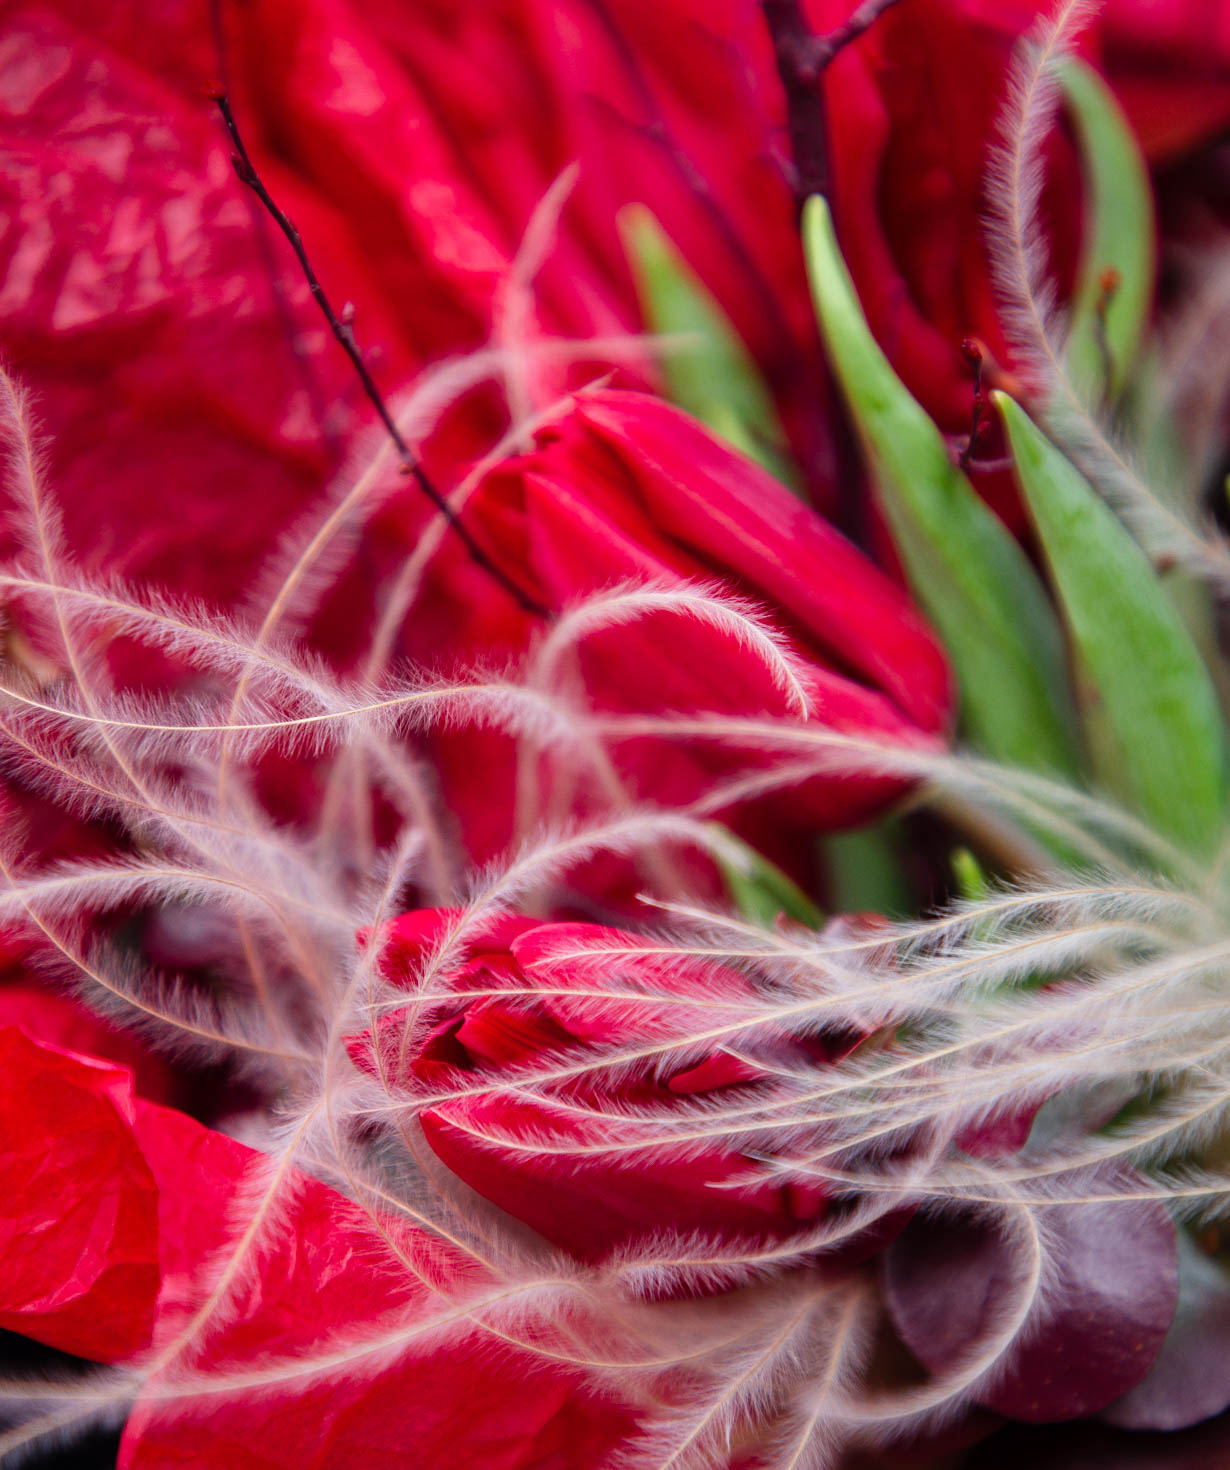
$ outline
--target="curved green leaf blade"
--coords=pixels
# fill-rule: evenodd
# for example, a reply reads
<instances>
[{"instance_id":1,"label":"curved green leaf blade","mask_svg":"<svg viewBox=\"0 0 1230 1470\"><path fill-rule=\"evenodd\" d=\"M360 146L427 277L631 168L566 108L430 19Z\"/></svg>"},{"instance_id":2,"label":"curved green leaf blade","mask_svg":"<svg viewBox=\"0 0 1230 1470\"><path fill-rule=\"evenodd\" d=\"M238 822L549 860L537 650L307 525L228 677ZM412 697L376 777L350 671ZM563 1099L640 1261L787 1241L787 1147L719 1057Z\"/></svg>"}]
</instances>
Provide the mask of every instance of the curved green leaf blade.
<instances>
[{"instance_id":1,"label":"curved green leaf blade","mask_svg":"<svg viewBox=\"0 0 1230 1470\"><path fill-rule=\"evenodd\" d=\"M996 392L1024 495L1034 520L1083 672L1092 729L1096 774L1105 785L1132 801L1139 813L1164 834L1191 851L1208 852L1216 846L1222 830L1226 769L1225 738L1215 689L1204 662L1142 550L1080 474L1010 397Z\"/></svg>"},{"instance_id":2,"label":"curved green leaf blade","mask_svg":"<svg viewBox=\"0 0 1230 1470\"><path fill-rule=\"evenodd\" d=\"M644 321L653 332L695 337L696 346L682 346L665 355L663 371L669 396L676 403L792 489L799 487L786 445L786 437L769 392L752 357L723 311L676 249L653 214L643 205L629 205L619 212L618 228L631 267Z\"/></svg>"},{"instance_id":3,"label":"curved green leaf blade","mask_svg":"<svg viewBox=\"0 0 1230 1470\"><path fill-rule=\"evenodd\" d=\"M1076 131L1090 202L1089 218L1071 313L1066 358L1073 380L1083 391L1112 400L1119 395L1136 358L1153 295L1156 258L1154 209L1147 166L1128 121L1108 86L1090 66L1073 57L1063 61L1059 78Z\"/></svg>"},{"instance_id":4,"label":"curved green leaf blade","mask_svg":"<svg viewBox=\"0 0 1230 1470\"><path fill-rule=\"evenodd\" d=\"M733 902L743 917L762 927L772 927L782 914L811 928L819 929L825 920L821 911L794 881L773 863L721 824L713 824L720 836L720 844L715 848L714 855L729 888Z\"/></svg>"},{"instance_id":5,"label":"curved green leaf blade","mask_svg":"<svg viewBox=\"0 0 1230 1470\"><path fill-rule=\"evenodd\" d=\"M940 632L960 680L963 725L970 739L988 755L1012 764L1075 776L1079 766L1077 726L1070 700L1065 647L1058 621L1039 579L1018 544L978 496L951 457L941 433L896 376L869 329L838 246L825 200L815 195L804 208L803 235L813 299L827 349L874 469L881 501L914 592Z\"/></svg>"},{"instance_id":6,"label":"curved green leaf blade","mask_svg":"<svg viewBox=\"0 0 1230 1470\"><path fill-rule=\"evenodd\" d=\"M869 826L827 836L821 846L826 862L831 903L835 912L844 914L869 912L904 920L914 912L915 903L903 862L906 839L898 820L889 819Z\"/></svg>"}]
</instances>

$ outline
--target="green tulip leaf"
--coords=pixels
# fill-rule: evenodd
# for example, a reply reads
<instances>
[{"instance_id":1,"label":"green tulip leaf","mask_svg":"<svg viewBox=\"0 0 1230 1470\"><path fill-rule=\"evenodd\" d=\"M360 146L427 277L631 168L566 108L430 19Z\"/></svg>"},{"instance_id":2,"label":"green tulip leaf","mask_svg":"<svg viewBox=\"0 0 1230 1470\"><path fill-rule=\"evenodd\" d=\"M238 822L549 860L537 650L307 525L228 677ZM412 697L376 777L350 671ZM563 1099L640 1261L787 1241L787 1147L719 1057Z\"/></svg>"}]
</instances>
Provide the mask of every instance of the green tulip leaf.
<instances>
[{"instance_id":1,"label":"green tulip leaf","mask_svg":"<svg viewBox=\"0 0 1230 1470\"><path fill-rule=\"evenodd\" d=\"M782 914L816 930L825 922L822 912L803 891L779 868L720 824L714 824L720 837L714 849L714 855L729 888L732 900L743 917L762 927L772 927Z\"/></svg>"},{"instance_id":2,"label":"green tulip leaf","mask_svg":"<svg viewBox=\"0 0 1230 1470\"><path fill-rule=\"evenodd\" d=\"M1160 832L1188 850L1207 853L1216 846L1221 830L1225 797L1226 749L1218 701L1208 669L1144 553L1123 525L1078 472L1011 398L996 392L1024 495L1037 529L1081 669L1080 681L1096 776L1104 786L1127 800Z\"/></svg>"},{"instance_id":3,"label":"green tulip leaf","mask_svg":"<svg viewBox=\"0 0 1230 1470\"><path fill-rule=\"evenodd\" d=\"M1006 763L1074 776L1080 764L1077 725L1070 698L1065 645L1053 607L1025 554L952 460L941 433L897 377L869 329L838 246L826 202L816 195L804 207L803 233L811 289L822 336L873 468L881 501L912 588L943 639L960 682L963 727L969 739L984 752Z\"/></svg>"},{"instance_id":4,"label":"green tulip leaf","mask_svg":"<svg viewBox=\"0 0 1230 1470\"><path fill-rule=\"evenodd\" d=\"M629 205L620 212L618 226L634 279L646 326L656 333L685 335L696 340L694 346L678 346L664 355L663 371L670 399L796 492L799 481L791 463L785 435L770 394L751 355L727 317L664 232L654 215L643 205Z\"/></svg>"},{"instance_id":5,"label":"green tulip leaf","mask_svg":"<svg viewBox=\"0 0 1230 1470\"><path fill-rule=\"evenodd\" d=\"M1078 141L1089 199L1089 215L1072 307L1066 352L1068 371L1081 390L1112 400L1119 396L1136 359L1153 295L1156 260L1154 209L1147 165L1127 119L1107 85L1092 68L1074 57L1062 62L1061 83Z\"/></svg>"},{"instance_id":6,"label":"green tulip leaf","mask_svg":"<svg viewBox=\"0 0 1230 1470\"><path fill-rule=\"evenodd\" d=\"M950 858L953 876L959 897L968 902L981 902L989 897L991 890L991 885L985 872L975 855L967 848L962 847L953 851Z\"/></svg>"},{"instance_id":7,"label":"green tulip leaf","mask_svg":"<svg viewBox=\"0 0 1230 1470\"><path fill-rule=\"evenodd\" d=\"M874 912L890 918L904 918L914 913L915 905L903 861L908 841L898 821L889 819L870 826L828 836L822 844L828 871L828 885L834 910L841 913Z\"/></svg>"}]
</instances>

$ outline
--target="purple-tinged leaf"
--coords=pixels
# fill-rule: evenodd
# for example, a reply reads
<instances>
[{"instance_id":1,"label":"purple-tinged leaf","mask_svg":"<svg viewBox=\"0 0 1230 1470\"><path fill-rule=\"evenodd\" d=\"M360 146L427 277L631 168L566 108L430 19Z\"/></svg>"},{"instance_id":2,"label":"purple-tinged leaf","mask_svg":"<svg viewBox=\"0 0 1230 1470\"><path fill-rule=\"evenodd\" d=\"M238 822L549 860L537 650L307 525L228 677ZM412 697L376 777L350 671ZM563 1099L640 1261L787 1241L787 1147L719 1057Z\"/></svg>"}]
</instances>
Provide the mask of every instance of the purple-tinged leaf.
<instances>
[{"instance_id":1,"label":"purple-tinged leaf","mask_svg":"<svg viewBox=\"0 0 1230 1470\"><path fill-rule=\"evenodd\" d=\"M1179 1298L1173 1321L1153 1368L1137 1386L1110 1406L1101 1417L1111 1424L1130 1429L1178 1430L1202 1422L1230 1407L1230 1275L1215 1261L1206 1256L1184 1232L1179 1232Z\"/></svg>"},{"instance_id":2,"label":"purple-tinged leaf","mask_svg":"<svg viewBox=\"0 0 1230 1470\"><path fill-rule=\"evenodd\" d=\"M1157 1357L1174 1314L1177 1295L1177 1250L1173 1222L1160 1202L1138 1201L1047 1207L1037 1211L1048 1249L1045 1289L1039 1293L1017 1337L1002 1356L999 1371L975 1396L987 1407L1012 1418L1040 1423L1096 1413L1140 1383ZM917 1217L885 1255L885 1277L890 1313L905 1343L931 1372L944 1373L993 1340L1005 1311L1025 1284L1028 1263L1017 1258L1011 1240L991 1223L968 1215L960 1218ZM1090 1193L1106 1193L1104 1176Z\"/></svg>"}]
</instances>

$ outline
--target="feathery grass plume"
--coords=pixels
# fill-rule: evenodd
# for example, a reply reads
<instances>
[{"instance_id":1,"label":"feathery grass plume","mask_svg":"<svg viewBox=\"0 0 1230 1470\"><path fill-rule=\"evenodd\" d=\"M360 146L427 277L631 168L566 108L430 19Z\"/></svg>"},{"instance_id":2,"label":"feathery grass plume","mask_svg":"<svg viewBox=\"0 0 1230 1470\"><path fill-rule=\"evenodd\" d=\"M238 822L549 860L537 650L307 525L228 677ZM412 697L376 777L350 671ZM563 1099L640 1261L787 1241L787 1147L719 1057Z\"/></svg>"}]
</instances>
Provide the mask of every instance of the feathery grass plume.
<instances>
[{"instance_id":1,"label":"feathery grass plume","mask_svg":"<svg viewBox=\"0 0 1230 1470\"><path fill-rule=\"evenodd\" d=\"M409 995L378 973L375 946L351 959L347 928L387 924L423 854L415 831L339 900L333 887L349 865L271 825L240 779L221 809L209 808L217 743L200 743L226 693L197 714L141 697L76 701L34 699L10 729L52 793L134 819L141 855L8 876L6 904L30 917L117 1017L135 1009L162 1034L261 1054L254 1080L269 1112L268 1157L245 1177L213 1261L189 1291L175 1334L122 1377L75 1390L49 1382L4 1443L16 1449L138 1407L185 1432L220 1401L251 1411L312 1389L352 1392L431 1348L543 1362L641 1405L641 1424L613 1464L687 1467L743 1444L773 1465L827 1464L848 1443L874 1443L918 1421L947 1417L994 1381L1063 1248L1032 1222L1067 1203L1179 1201L1198 1211L1221 1197L1222 1176L1192 1156L1216 1137L1230 1095L1213 1074L1220 1050L1214 980L1230 949L1215 899L1116 866L1104 874L998 893L949 915L851 938L760 929L728 914L672 906L670 929L623 940L566 931L526 965L523 978L464 979L465 943L587 855L673 840L703 847L721 838L703 817L772 781L788 785L816 768L874 769L995 790L995 769L777 720L660 717L651 733L787 751L784 769L734 778L688 811L623 810L602 823L538 837L471 883L468 900L426 956ZM717 1190L822 1190L829 1208L781 1239L658 1227L587 1270L555 1255L433 1160L421 1120L448 1105L509 1095L540 1104L545 1126L536 1132L481 1122L470 1131L478 1149L552 1163L564 1181L597 1157L633 1177L647 1157L682 1164L718 1144L743 1160ZM868 1268L845 1260L852 1244L918 1207L978 1209L1026 1244L1022 1277L978 1341L928 1389L886 1389L864 1377L887 1310ZM350 1198L368 1258L404 1274L406 1300L369 1319L339 1324L291 1356L228 1357L227 1335L262 1270L284 1250L311 1175ZM409 1086L382 1062L373 1076L358 1075L342 1038L393 1023L402 1052L421 1048L443 1005L550 1002L591 1018L615 1018L634 1039L551 1053L488 1078ZM191 899L241 919L265 980L260 1000L208 1001L189 978L171 989L93 941L92 914ZM1165 1105L1107 1132L997 1160L964 1153L961 1139L1060 1096L1165 1085ZM778 657L756 621L706 588L607 593L558 622L530 663L537 684L571 638L666 602ZM718 1052L750 1079L725 1093L677 1094L667 1109L626 1089L637 1077L671 1078ZM141 794L110 768L105 741L65 757L53 734L65 718L122 741ZM1055 807L1094 810L1093 799L1029 776L1015 788L1039 822ZM472 1264L446 1286L421 1258L423 1236ZM219 683L251 677L250 649L209 624L239 651L210 664ZM1149 849L1138 823L1110 809L1097 812L1110 836ZM862 1038L844 1057L818 1059L807 1046L821 1034ZM279 710L275 692L266 723L275 735L303 716ZM163 630L135 615L124 628L156 642ZM552 1127L560 1118L585 1122L583 1141ZM166 775L182 745L186 785ZM384 757L397 760L396 730L382 732ZM192 639L192 618L175 617L176 638ZM681 965L690 966L686 993L671 984ZM295 670L293 643L277 656Z\"/></svg>"}]
</instances>

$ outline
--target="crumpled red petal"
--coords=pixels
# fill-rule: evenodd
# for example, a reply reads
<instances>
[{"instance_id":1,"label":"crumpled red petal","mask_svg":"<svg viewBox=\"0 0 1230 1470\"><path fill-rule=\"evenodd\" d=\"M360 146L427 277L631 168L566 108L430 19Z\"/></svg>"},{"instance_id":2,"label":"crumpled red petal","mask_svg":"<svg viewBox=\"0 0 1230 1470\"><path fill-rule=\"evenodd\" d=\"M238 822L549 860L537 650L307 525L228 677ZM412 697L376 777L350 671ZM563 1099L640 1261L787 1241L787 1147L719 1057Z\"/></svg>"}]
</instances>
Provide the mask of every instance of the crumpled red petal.
<instances>
[{"instance_id":1,"label":"crumpled red petal","mask_svg":"<svg viewBox=\"0 0 1230 1470\"><path fill-rule=\"evenodd\" d=\"M128 1421L119 1463L128 1470L184 1464L216 1470L333 1470L342 1466L403 1467L408 1444L425 1470L479 1463L497 1470L583 1470L598 1463L634 1423L626 1407L586 1391L568 1368L475 1331L454 1330L420 1341L418 1322L448 1306L452 1294L484 1286L485 1272L425 1231L389 1223L381 1230L357 1207L323 1184L292 1171L281 1186L271 1228L258 1236L226 1307L197 1331L188 1357L175 1357L177 1337L197 1313L258 1201L269 1167L261 1155L173 1110L135 1097L127 1071L42 1045L10 1026L0 1031L0 1099L4 1128L0 1160L0 1325L101 1362L122 1362L154 1349L169 1365L151 1381ZM283 1374L259 1394L220 1392L225 1376L259 1373L276 1361ZM307 1368L313 1353L341 1354L349 1365L313 1375ZM191 1398L182 1384L186 1370L209 1387ZM403 1334L406 1342L373 1352L372 1341Z\"/></svg>"}]
</instances>

